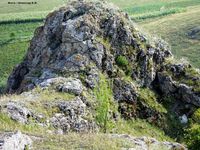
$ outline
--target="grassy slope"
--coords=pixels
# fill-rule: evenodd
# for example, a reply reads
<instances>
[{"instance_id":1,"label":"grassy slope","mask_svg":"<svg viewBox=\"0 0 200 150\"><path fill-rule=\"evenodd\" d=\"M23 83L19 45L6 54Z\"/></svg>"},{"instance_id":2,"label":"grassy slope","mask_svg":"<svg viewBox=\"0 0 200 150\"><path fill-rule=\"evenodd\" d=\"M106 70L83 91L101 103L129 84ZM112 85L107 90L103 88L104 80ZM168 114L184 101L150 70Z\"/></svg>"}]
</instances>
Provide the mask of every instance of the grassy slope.
<instances>
[{"instance_id":1,"label":"grassy slope","mask_svg":"<svg viewBox=\"0 0 200 150\"><path fill-rule=\"evenodd\" d=\"M194 29L200 26L200 17L199 19L200 13L200 5L193 7L189 7L186 12L169 16L165 17L161 19L152 20L148 20L140 23L143 29L148 30L151 34L155 34L162 37L164 39L171 45L174 55L179 58L184 57L191 61L194 66L200 68L200 40L199 42L200 35L196 35L196 39L191 39L188 35L189 32Z\"/></svg>"},{"instance_id":2,"label":"grassy slope","mask_svg":"<svg viewBox=\"0 0 200 150\"><path fill-rule=\"evenodd\" d=\"M28 23L24 24L18 24L12 25L14 24L4 25L0 25L0 70L0 88L4 86L5 86L7 78L11 71L13 67L14 66L21 61L29 45L29 41L33 35L34 30L38 25L39 27L40 23Z\"/></svg>"}]
</instances>

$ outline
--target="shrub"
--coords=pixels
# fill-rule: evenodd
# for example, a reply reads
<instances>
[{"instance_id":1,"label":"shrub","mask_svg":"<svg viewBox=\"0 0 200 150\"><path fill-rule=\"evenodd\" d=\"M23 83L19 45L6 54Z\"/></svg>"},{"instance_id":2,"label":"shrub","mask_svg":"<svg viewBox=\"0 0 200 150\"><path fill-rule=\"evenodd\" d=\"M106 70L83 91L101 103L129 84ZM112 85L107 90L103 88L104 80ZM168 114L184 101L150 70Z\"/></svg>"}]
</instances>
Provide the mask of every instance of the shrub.
<instances>
[{"instance_id":1,"label":"shrub","mask_svg":"<svg viewBox=\"0 0 200 150\"><path fill-rule=\"evenodd\" d=\"M186 130L187 134L186 135L186 141L189 149L191 150L195 150L199 149L200 145L200 126L199 124L196 124L192 125L192 127Z\"/></svg>"},{"instance_id":2,"label":"shrub","mask_svg":"<svg viewBox=\"0 0 200 150\"><path fill-rule=\"evenodd\" d=\"M200 108L196 110L192 117L193 119L196 123L200 123Z\"/></svg>"},{"instance_id":3,"label":"shrub","mask_svg":"<svg viewBox=\"0 0 200 150\"><path fill-rule=\"evenodd\" d=\"M125 56L121 56L121 55L117 57L116 60L117 65L121 67L126 67L129 63Z\"/></svg>"},{"instance_id":4,"label":"shrub","mask_svg":"<svg viewBox=\"0 0 200 150\"><path fill-rule=\"evenodd\" d=\"M109 115L111 113L116 109L113 99L113 96L112 89L109 83L104 75L101 75L100 77L99 86L94 89L94 93L97 99L96 114L96 120L99 125L103 131L104 132L106 133L107 131L107 129L112 128L114 125Z\"/></svg>"},{"instance_id":5,"label":"shrub","mask_svg":"<svg viewBox=\"0 0 200 150\"><path fill-rule=\"evenodd\" d=\"M15 37L15 33L11 32L13 33L10 33L10 38L14 38Z\"/></svg>"}]
</instances>

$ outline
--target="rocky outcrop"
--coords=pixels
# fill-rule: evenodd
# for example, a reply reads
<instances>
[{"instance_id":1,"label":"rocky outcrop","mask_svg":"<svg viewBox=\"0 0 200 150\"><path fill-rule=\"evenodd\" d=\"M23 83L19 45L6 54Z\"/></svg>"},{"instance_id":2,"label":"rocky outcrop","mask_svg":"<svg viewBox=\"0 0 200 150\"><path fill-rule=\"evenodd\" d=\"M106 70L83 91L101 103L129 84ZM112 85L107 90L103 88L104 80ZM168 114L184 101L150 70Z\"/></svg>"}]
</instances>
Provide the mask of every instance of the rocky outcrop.
<instances>
[{"instance_id":1,"label":"rocky outcrop","mask_svg":"<svg viewBox=\"0 0 200 150\"><path fill-rule=\"evenodd\" d=\"M114 84L113 91L114 95L114 99L118 101L119 102L135 103L137 102L137 94L136 87L134 87L134 85L130 83L126 83L125 81L119 79L115 79L113 83Z\"/></svg>"},{"instance_id":2,"label":"rocky outcrop","mask_svg":"<svg viewBox=\"0 0 200 150\"><path fill-rule=\"evenodd\" d=\"M14 69L8 80L7 90L9 93L26 91L54 76L71 76L76 77L82 72L88 72L88 70L102 70L107 72L111 76L116 75L116 63L115 61L117 57L122 55L129 61L130 73L135 75L133 77L140 79L142 85L150 86L151 82L154 80L156 71L158 66L163 63L166 57L170 57L171 53L162 41L158 41L153 44L147 44L147 40L145 36L137 30L125 13L110 7L105 3L95 2L97 3L89 2L79 1L77 2L73 2L69 5L51 13L46 18L44 26L39 27L35 32L34 38L32 39L31 44L23 62ZM91 88L95 85L89 81L93 75L88 75L88 77L84 78Z\"/></svg>"},{"instance_id":3,"label":"rocky outcrop","mask_svg":"<svg viewBox=\"0 0 200 150\"><path fill-rule=\"evenodd\" d=\"M145 137L141 137L137 138L129 135L121 134L112 134L114 135L109 135L113 138L118 138L125 139L131 143L132 143L136 146L132 149L137 150L159 150L163 149L172 150L176 149L177 150L187 150L187 148L182 145L178 143L168 142L161 142L153 138Z\"/></svg>"},{"instance_id":4,"label":"rocky outcrop","mask_svg":"<svg viewBox=\"0 0 200 150\"><path fill-rule=\"evenodd\" d=\"M28 120L32 115L32 113L26 108L22 106L22 104L14 102L9 102L5 105L1 106L2 108L0 110L2 112L8 114L9 117L14 120L18 122L23 123L23 124L28 122Z\"/></svg>"},{"instance_id":5,"label":"rocky outcrop","mask_svg":"<svg viewBox=\"0 0 200 150\"><path fill-rule=\"evenodd\" d=\"M71 131L80 132L89 132L98 130L95 118L96 112L96 105L101 106L101 101L103 100L110 104L102 104L104 108L100 112L102 118L117 120L116 117L111 117L115 110L114 105L112 110L108 108L112 103L118 107L117 111L121 113L120 117L128 119L138 118L152 120L148 122L154 122L166 115L167 113L162 105L166 98L174 99L173 106L174 114L180 116L180 121L186 124L189 116L193 113L193 108L200 107L200 73L188 64L177 64L168 60L174 60L169 47L164 41L157 39L149 39L137 29L136 25L132 22L127 14L115 8L111 7L105 2L88 2L83 0L79 1L74 1L63 7L49 14L45 20L44 25L37 28L26 55L21 63L15 67L8 79L7 86L7 93L11 94L15 93L19 94L24 92L33 90L37 87L52 92L58 92L64 96L49 102L47 96L41 105L42 109L47 109L43 113L48 115L45 119L47 125L49 124L55 128L60 133L67 133ZM22 123L26 123L30 115L34 116L29 110L24 107L11 103L4 107L5 112L13 119ZM104 86L102 91L97 89L101 88L101 75L106 77L102 84L109 84ZM145 139L130 139L143 143L146 150ZM164 145L168 148L175 146L171 143L166 144L160 142L159 144ZM68 94L74 95L74 99L64 98ZM34 97L35 101L40 100L40 96L30 96ZM48 112L47 110L56 107L55 111ZM158 143L154 139L149 142ZM181 110L187 107L187 109Z\"/></svg>"},{"instance_id":6,"label":"rocky outcrop","mask_svg":"<svg viewBox=\"0 0 200 150\"><path fill-rule=\"evenodd\" d=\"M179 87L178 91L178 95L182 101L185 101L186 102L194 105L200 107L200 97L193 92L191 87L188 87L188 86L184 84L180 84Z\"/></svg>"},{"instance_id":7,"label":"rocky outcrop","mask_svg":"<svg viewBox=\"0 0 200 150\"><path fill-rule=\"evenodd\" d=\"M61 102L57 104L59 109L60 109L60 113L55 114L51 119L50 117L50 122L54 128L55 127L57 129L61 129L63 133L72 132L92 132L97 131L97 127L95 123L91 120L86 119L88 115L88 110L86 110L86 106L80 98L77 98L73 100L68 102Z\"/></svg>"},{"instance_id":8,"label":"rocky outcrop","mask_svg":"<svg viewBox=\"0 0 200 150\"><path fill-rule=\"evenodd\" d=\"M50 88L54 88L59 91L73 94L78 95L80 95L81 94L83 90L83 86L81 81L78 79L72 78L68 78L58 77L56 78L51 78L46 80L39 84L41 88L42 87L44 89L49 87Z\"/></svg>"},{"instance_id":9,"label":"rocky outcrop","mask_svg":"<svg viewBox=\"0 0 200 150\"><path fill-rule=\"evenodd\" d=\"M0 133L0 150L22 150L29 149L31 147L32 141L30 137L21 133L19 130L18 132L14 133L9 132L5 133Z\"/></svg>"}]
</instances>

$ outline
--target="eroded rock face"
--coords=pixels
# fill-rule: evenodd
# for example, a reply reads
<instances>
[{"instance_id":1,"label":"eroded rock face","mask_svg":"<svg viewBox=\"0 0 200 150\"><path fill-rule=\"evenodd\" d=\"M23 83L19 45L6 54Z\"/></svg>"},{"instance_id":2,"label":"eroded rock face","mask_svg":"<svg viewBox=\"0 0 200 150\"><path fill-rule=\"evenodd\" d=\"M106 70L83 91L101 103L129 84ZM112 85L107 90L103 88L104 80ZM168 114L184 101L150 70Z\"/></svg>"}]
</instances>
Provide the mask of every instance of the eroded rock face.
<instances>
[{"instance_id":1,"label":"eroded rock face","mask_svg":"<svg viewBox=\"0 0 200 150\"><path fill-rule=\"evenodd\" d=\"M135 103L137 102L137 91L133 84L129 83L127 83L124 81L119 79L115 79L113 83L114 85L113 91L114 93L114 99L118 101L119 102Z\"/></svg>"},{"instance_id":2,"label":"eroded rock face","mask_svg":"<svg viewBox=\"0 0 200 150\"><path fill-rule=\"evenodd\" d=\"M59 86L59 90L63 92L66 92L71 93L76 95L80 95L81 94L83 90L83 86L81 81L78 79L69 79L67 82L62 85Z\"/></svg>"},{"instance_id":3,"label":"eroded rock face","mask_svg":"<svg viewBox=\"0 0 200 150\"><path fill-rule=\"evenodd\" d=\"M107 72L111 76L115 75L116 65L116 57L123 54L130 63L131 73L135 73L135 77L140 79L143 85L149 86L155 77L156 66L163 63L165 57L169 57L171 54L168 48L162 42L158 41L151 45L151 44L144 46L147 40L145 36L140 33L135 27L125 13L111 7L107 3L78 1L77 2L73 2L67 6L60 9L49 14L46 19L44 25L36 29L34 36L25 58L22 63L17 66L13 71L8 80L7 91L10 93L19 92L19 93L33 88L45 80L57 76L71 76L76 77L82 72L90 70L102 70ZM85 80L89 87L94 87L94 81L90 81L97 76L93 73L87 76Z\"/></svg>"},{"instance_id":4,"label":"eroded rock face","mask_svg":"<svg viewBox=\"0 0 200 150\"><path fill-rule=\"evenodd\" d=\"M0 133L0 150L22 150L29 149L31 147L32 141L30 137L21 133L19 130L17 133L9 133L11 132L4 133Z\"/></svg>"},{"instance_id":5,"label":"eroded rock face","mask_svg":"<svg viewBox=\"0 0 200 150\"><path fill-rule=\"evenodd\" d=\"M170 76L162 74L163 73L159 73L157 74L159 86L160 90L162 93L167 95L172 93L176 92L177 88L176 85Z\"/></svg>"},{"instance_id":6,"label":"eroded rock face","mask_svg":"<svg viewBox=\"0 0 200 150\"><path fill-rule=\"evenodd\" d=\"M93 132L97 130L97 127L93 121L91 120L86 119L89 113L86 107L86 103L85 105L82 100L78 97L73 100L68 102L59 102L58 104L58 108L59 108L61 113L59 113L55 114L51 119L50 117L50 122L54 128L60 129L65 133L72 131L77 132Z\"/></svg>"},{"instance_id":7,"label":"eroded rock face","mask_svg":"<svg viewBox=\"0 0 200 150\"><path fill-rule=\"evenodd\" d=\"M184 84L180 84L179 87L179 89L178 93L180 97L180 99L181 99L186 102L189 103L194 104L196 106L200 107L200 97L193 92L192 90L193 89Z\"/></svg>"}]
</instances>

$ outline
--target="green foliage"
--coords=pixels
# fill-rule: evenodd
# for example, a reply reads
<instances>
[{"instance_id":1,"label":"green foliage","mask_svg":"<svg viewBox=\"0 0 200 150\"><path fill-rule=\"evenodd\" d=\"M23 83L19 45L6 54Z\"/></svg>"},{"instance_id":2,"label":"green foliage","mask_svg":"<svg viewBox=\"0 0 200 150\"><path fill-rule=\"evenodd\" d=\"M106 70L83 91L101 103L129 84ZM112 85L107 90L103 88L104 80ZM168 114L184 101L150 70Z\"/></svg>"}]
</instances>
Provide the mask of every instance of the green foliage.
<instances>
[{"instance_id":1,"label":"green foliage","mask_svg":"<svg viewBox=\"0 0 200 150\"><path fill-rule=\"evenodd\" d=\"M97 99L96 114L96 120L97 122L101 127L103 131L103 132L107 132L108 127L109 128L112 128L113 124L111 118L109 118L110 113L112 113L112 111L115 111L115 107L116 108L114 103L112 91L111 87L109 83L104 75L102 75L101 74L100 79L98 86L94 89L94 93Z\"/></svg>"},{"instance_id":2,"label":"green foliage","mask_svg":"<svg viewBox=\"0 0 200 150\"><path fill-rule=\"evenodd\" d=\"M193 115L192 118L196 123L200 123L200 108L196 110Z\"/></svg>"},{"instance_id":3,"label":"green foliage","mask_svg":"<svg viewBox=\"0 0 200 150\"><path fill-rule=\"evenodd\" d=\"M160 128L163 128L166 134L172 138L176 139L178 141L184 141L184 137L183 137L185 125L181 124L177 115L175 115L175 113L168 109L168 111L165 115L165 117L163 117L160 125Z\"/></svg>"},{"instance_id":4,"label":"green foliage","mask_svg":"<svg viewBox=\"0 0 200 150\"><path fill-rule=\"evenodd\" d=\"M15 33L11 32L13 33L10 33L10 38L14 38L15 37Z\"/></svg>"},{"instance_id":5,"label":"green foliage","mask_svg":"<svg viewBox=\"0 0 200 150\"><path fill-rule=\"evenodd\" d=\"M195 150L199 149L200 145L200 125L198 124L193 124L192 127L186 130L187 133L185 137L186 137L186 141L188 146L190 150Z\"/></svg>"},{"instance_id":6,"label":"green foliage","mask_svg":"<svg viewBox=\"0 0 200 150\"><path fill-rule=\"evenodd\" d=\"M27 145L26 144L24 150L29 150L29 146Z\"/></svg>"},{"instance_id":7,"label":"green foliage","mask_svg":"<svg viewBox=\"0 0 200 150\"><path fill-rule=\"evenodd\" d=\"M150 107L155 110L159 112L165 113L168 111L159 103L158 103L156 94L151 90L147 88L140 88L139 91L139 99L144 102Z\"/></svg>"},{"instance_id":8,"label":"green foliage","mask_svg":"<svg viewBox=\"0 0 200 150\"><path fill-rule=\"evenodd\" d=\"M121 56L121 55L117 57L116 60L117 65L121 67L126 67L128 64L129 63L125 56Z\"/></svg>"},{"instance_id":9,"label":"green foliage","mask_svg":"<svg viewBox=\"0 0 200 150\"><path fill-rule=\"evenodd\" d=\"M126 57L121 55L120 55L116 57L116 61L115 59L117 65L124 71L125 75L130 76L132 71L131 65L129 65L129 63ZM121 74L120 71L119 73Z\"/></svg>"}]
</instances>

